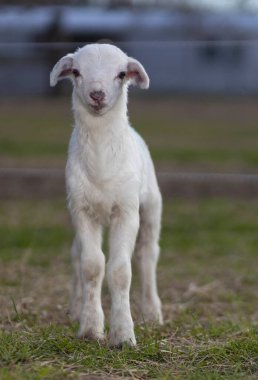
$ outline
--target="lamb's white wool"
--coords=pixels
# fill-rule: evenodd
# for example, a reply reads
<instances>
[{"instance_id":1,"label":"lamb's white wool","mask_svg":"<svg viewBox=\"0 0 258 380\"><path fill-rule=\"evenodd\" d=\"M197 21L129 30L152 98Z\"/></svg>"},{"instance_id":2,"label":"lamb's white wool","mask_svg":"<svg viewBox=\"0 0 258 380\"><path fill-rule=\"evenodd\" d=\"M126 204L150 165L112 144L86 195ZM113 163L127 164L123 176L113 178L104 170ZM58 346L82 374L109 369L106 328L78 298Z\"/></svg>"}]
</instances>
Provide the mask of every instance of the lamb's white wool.
<instances>
[{"instance_id":1,"label":"lamb's white wool","mask_svg":"<svg viewBox=\"0 0 258 380\"><path fill-rule=\"evenodd\" d=\"M132 346L136 344L130 308L129 294L131 281L131 259L134 248L141 277L142 293L142 314L145 321L162 323L161 305L156 286L156 266L159 254L159 246L160 220L162 203L153 165L148 149L141 137L130 127L127 116L127 87L131 83L143 88L149 88L149 79L142 65L136 60L129 57L116 47L108 44L92 44L64 57L56 64L51 73L50 82L53 87L62 78L70 78L73 83L73 108L75 123L70 142L66 174L66 178L69 206L76 234L72 249L72 256L74 268L74 280L71 301L71 311L73 318L80 320L79 336L101 340L104 336L104 316L101 304L101 290L105 269L105 258L102 251L102 226L109 224L109 256L107 264L107 279L111 295L110 342L111 346L120 346L125 342Z\"/></svg>"}]
</instances>

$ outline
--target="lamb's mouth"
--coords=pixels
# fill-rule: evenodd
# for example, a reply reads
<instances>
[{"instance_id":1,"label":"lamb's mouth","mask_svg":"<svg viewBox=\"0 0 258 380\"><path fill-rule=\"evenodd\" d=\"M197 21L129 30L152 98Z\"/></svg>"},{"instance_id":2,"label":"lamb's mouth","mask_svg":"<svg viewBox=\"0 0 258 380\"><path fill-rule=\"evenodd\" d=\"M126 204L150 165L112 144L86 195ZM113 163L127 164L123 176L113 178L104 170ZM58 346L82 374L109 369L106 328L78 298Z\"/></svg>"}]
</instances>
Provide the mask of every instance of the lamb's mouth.
<instances>
[{"instance_id":1,"label":"lamb's mouth","mask_svg":"<svg viewBox=\"0 0 258 380\"><path fill-rule=\"evenodd\" d=\"M107 106L103 103L99 103L95 104L90 104L90 106L91 110L95 113L99 113Z\"/></svg>"}]
</instances>

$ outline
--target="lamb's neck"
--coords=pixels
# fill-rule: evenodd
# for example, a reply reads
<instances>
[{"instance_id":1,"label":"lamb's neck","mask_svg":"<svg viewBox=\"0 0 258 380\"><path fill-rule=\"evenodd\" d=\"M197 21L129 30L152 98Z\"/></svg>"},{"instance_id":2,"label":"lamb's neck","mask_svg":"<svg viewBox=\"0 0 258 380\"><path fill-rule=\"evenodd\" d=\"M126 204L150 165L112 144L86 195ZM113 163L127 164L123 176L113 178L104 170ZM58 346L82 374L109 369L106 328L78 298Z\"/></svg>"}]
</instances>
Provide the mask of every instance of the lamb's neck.
<instances>
[{"instance_id":1,"label":"lamb's neck","mask_svg":"<svg viewBox=\"0 0 258 380\"><path fill-rule=\"evenodd\" d=\"M127 133L129 130L127 112L126 99L119 99L113 108L105 114L101 116L95 116L90 114L85 108L82 103L74 99L73 108L75 121L74 138L76 139L77 153L80 158L80 162L86 170L89 178L96 183L102 183L114 177L120 170L123 163L126 146Z\"/></svg>"},{"instance_id":2,"label":"lamb's neck","mask_svg":"<svg viewBox=\"0 0 258 380\"><path fill-rule=\"evenodd\" d=\"M105 136L117 134L116 135L122 134L124 129L128 127L127 104L127 93L124 91L116 103L113 108L103 115L100 116L91 114L85 107L81 101L75 93L73 95L73 109L75 122L75 126L82 137L84 135L91 136L93 140L97 142L98 138L103 141Z\"/></svg>"}]
</instances>

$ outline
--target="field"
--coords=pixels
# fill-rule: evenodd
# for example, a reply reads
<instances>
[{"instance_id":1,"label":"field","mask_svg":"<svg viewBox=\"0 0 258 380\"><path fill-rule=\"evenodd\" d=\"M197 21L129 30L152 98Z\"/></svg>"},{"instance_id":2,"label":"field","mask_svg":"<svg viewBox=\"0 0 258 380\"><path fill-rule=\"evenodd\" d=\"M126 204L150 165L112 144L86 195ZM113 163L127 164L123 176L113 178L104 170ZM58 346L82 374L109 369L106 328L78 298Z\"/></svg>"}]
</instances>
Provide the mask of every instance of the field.
<instances>
[{"instance_id":1,"label":"field","mask_svg":"<svg viewBox=\"0 0 258 380\"><path fill-rule=\"evenodd\" d=\"M242 98L231 99L181 98L148 98L143 99L134 97L129 103L129 109L130 119L133 125L144 137L150 147L157 169L162 170L223 172L255 172L258 164L258 152L257 148L258 134L257 120L258 116L257 98L248 99ZM1 137L0 144L0 166L10 167L63 167L65 163L68 141L71 130L72 120L70 100L66 99L32 100L17 101L14 106L12 101L1 101L0 108Z\"/></svg>"},{"instance_id":2,"label":"field","mask_svg":"<svg viewBox=\"0 0 258 380\"><path fill-rule=\"evenodd\" d=\"M76 339L77 325L70 321L68 311L70 280L70 268L69 251L72 238L72 230L64 199L56 200L18 200L12 201L0 200L0 312L0 379L110 379L114 378L143 379L190 379L194 380L241 379L258 379L258 216L258 205L256 201L228 199L210 199L195 201L181 199L165 200L161 241L162 250L158 271L158 280L165 321L164 327L139 325L139 291L137 274L134 272L131 296L138 343L137 349L110 350L106 344L101 345ZM257 125L258 113L255 99L216 100L212 99L151 99L135 99L130 105L133 124L147 140L159 170L239 172L256 172L258 157L257 145L258 129ZM0 104L1 145L0 154L1 166L64 167L68 138L72 121L68 101L24 101L16 105L13 113L11 101ZM106 284L103 286L103 302L108 328L109 298Z\"/></svg>"}]
</instances>

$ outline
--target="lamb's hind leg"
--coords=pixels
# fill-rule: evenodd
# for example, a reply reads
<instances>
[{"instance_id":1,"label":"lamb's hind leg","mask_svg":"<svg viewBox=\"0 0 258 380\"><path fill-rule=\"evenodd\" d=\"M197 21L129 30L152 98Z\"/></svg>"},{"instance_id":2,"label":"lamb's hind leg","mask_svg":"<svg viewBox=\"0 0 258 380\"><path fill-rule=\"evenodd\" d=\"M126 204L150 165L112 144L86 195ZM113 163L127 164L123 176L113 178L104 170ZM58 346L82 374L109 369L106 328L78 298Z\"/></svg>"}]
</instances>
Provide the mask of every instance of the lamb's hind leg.
<instances>
[{"instance_id":1,"label":"lamb's hind leg","mask_svg":"<svg viewBox=\"0 0 258 380\"><path fill-rule=\"evenodd\" d=\"M141 283L141 308L142 316L145 322L154 322L162 324L163 320L161 308L161 302L157 291L156 270L160 250L159 245L160 223L161 215L161 199L159 196L152 198L140 207L140 227L137 239L135 252L136 260L139 272Z\"/></svg>"},{"instance_id":2,"label":"lamb's hind leg","mask_svg":"<svg viewBox=\"0 0 258 380\"><path fill-rule=\"evenodd\" d=\"M70 299L70 306L69 308L71 317L73 321L79 320L80 316L81 309L82 303L82 292L81 269L81 263L80 265L81 257L81 249L79 241L79 239L75 237L75 238L72 245L71 251L71 255L73 270L72 289Z\"/></svg>"}]
</instances>

